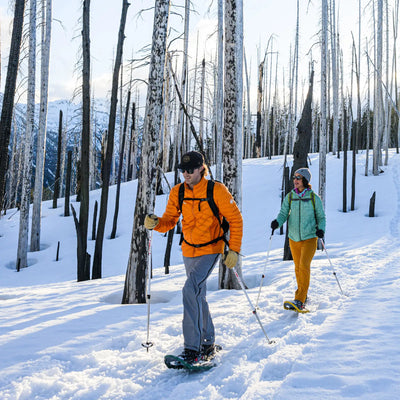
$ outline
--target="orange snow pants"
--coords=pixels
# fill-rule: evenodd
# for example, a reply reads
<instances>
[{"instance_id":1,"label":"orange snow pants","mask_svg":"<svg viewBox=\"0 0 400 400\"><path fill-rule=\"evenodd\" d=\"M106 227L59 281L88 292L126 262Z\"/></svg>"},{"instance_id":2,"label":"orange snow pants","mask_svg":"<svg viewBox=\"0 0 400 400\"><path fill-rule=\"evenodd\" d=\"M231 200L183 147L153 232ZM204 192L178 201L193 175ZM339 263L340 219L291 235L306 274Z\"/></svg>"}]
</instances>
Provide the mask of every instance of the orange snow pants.
<instances>
[{"instance_id":1,"label":"orange snow pants","mask_svg":"<svg viewBox=\"0 0 400 400\"><path fill-rule=\"evenodd\" d=\"M310 266L314 255L317 248L317 237L297 242L290 239L289 240L290 247L295 266L295 272L297 284L297 289L295 293L295 300L298 300L304 303L306 299L308 291L310 280Z\"/></svg>"}]
</instances>

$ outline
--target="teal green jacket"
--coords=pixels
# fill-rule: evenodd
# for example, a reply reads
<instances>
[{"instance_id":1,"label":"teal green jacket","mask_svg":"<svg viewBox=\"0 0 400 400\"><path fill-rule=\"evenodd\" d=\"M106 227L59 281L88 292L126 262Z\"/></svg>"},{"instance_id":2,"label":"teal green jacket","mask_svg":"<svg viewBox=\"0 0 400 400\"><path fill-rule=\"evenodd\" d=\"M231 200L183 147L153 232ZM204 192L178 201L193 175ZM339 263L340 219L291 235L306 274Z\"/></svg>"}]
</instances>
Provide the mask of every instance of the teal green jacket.
<instances>
[{"instance_id":1,"label":"teal green jacket","mask_svg":"<svg viewBox=\"0 0 400 400\"><path fill-rule=\"evenodd\" d=\"M280 228L287 219L288 221L288 237L294 241L301 241L316 237L316 230L321 228L325 233L326 223L326 218L322 202L319 196L314 193L315 199L315 213L313 208L312 195L313 191L308 189L302 198L293 190L287 194L282 204L277 220ZM292 193L292 197L291 204L290 204L290 193Z\"/></svg>"}]
</instances>

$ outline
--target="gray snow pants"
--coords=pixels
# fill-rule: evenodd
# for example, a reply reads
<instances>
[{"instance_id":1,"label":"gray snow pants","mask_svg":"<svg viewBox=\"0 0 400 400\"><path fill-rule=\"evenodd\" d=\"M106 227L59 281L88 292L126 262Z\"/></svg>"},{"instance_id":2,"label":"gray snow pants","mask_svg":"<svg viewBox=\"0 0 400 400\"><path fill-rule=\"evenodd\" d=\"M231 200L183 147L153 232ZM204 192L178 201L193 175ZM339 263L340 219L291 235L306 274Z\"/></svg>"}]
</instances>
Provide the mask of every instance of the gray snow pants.
<instances>
[{"instance_id":1,"label":"gray snow pants","mask_svg":"<svg viewBox=\"0 0 400 400\"><path fill-rule=\"evenodd\" d=\"M214 344L215 333L214 332L214 327L206 298L206 281L213 269L218 259L219 254L211 254L194 257L183 257L186 271L187 279L182 290L183 298L183 324L184 348L200 351L201 344Z\"/></svg>"}]
</instances>

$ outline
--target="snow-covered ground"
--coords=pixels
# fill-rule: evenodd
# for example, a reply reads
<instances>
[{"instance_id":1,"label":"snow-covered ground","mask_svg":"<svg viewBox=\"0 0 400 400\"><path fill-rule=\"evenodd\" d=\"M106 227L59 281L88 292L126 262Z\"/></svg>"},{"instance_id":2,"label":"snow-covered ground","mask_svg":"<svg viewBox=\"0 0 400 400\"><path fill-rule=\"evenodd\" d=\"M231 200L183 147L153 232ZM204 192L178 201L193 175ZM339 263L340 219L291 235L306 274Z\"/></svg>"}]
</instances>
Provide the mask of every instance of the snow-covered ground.
<instances>
[{"instance_id":1,"label":"snow-covered ground","mask_svg":"<svg viewBox=\"0 0 400 400\"><path fill-rule=\"evenodd\" d=\"M400 329L400 251L399 240L400 218L400 156L391 150L389 164L379 176L364 176L365 153L358 154L356 210L342 213L342 159L327 155L327 177L326 204L327 222L326 243L331 265L325 252L318 251L313 261L310 294L312 312L301 316L283 309L282 300L294 298L295 282L292 261L282 261L283 235L272 236L269 263L265 265L270 235L269 223L279 212L282 158L245 160L243 167L243 272L251 301L255 304L264 267L266 272L258 313L269 338L274 340L273 345L268 343L242 291L217 290L217 268L209 279L208 299L216 328L217 342L224 347L217 357L218 366L208 372L192 373L167 369L163 362L163 355L180 351L182 344L181 322L182 316L181 290L185 277L177 236L175 235L169 276L164 274L163 259L167 237L155 232L152 245L154 274L151 287L152 296L149 340L155 345L147 351L141 344L146 342L147 305L120 305L130 245L136 189L136 182L122 184L120 213L117 238L104 242L103 279L76 283L76 241L73 217L63 217L63 199L54 210L50 201L43 204L41 252L29 253L30 266L17 273L15 269L19 214L11 210L0 221L0 398L5 400L40 399L52 400L183 399L277 399L349 399L392 400L398 398L400 390L400 357L398 340ZM318 189L318 154L311 156L312 185ZM107 234L111 233L115 187L111 189ZM368 218L369 200L376 190L376 218ZM156 213L161 214L166 206L166 195L157 198ZM99 195L98 191L91 194L91 210ZM335 271L345 295L341 293L332 271ZM58 240L60 244L60 261L55 261ZM93 255L94 241L89 240L89 252Z\"/></svg>"}]
</instances>

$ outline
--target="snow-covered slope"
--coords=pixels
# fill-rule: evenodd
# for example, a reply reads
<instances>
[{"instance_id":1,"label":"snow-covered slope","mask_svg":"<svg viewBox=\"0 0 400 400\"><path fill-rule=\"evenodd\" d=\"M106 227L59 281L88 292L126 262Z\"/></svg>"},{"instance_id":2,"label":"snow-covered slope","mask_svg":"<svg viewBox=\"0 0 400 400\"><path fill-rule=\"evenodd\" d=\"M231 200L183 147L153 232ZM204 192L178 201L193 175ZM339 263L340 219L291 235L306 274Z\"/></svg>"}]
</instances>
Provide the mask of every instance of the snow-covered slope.
<instances>
[{"instance_id":1,"label":"snow-covered slope","mask_svg":"<svg viewBox=\"0 0 400 400\"><path fill-rule=\"evenodd\" d=\"M269 344L260 328L242 291L217 290L217 268L208 282L208 299L216 328L217 341L224 347L217 357L218 367L199 375L167 369L163 363L164 354L179 351L182 346L181 322L182 318L181 290L185 277L177 236L175 236L169 275L164 275L163 259L167 237L155 232L153 236L153 265L152 296L149 340L155 344L147 351L142 345L146 340L147 305L120 305L129 251L137 182L122 184L120 214L117 239L104 242L103 279L76 283L76 239L72 217L63 217L63 200L55 211L49 202L43 204L42 235L42 251L29 254L30 266L19 272L15 272L15 263L19 215L10 210L0 221L0 399L96 400L101 399L247 399L305 400L344 399L391 400L397 398L400 388L400 356L398 345L400 300L399 293L400 156L391 150L389 164L379 176L363 176L365 153L358 154L356 211L341 212L342 192L342 161L331 155L327 156L327 181L326 202L327 222L326 243L331 265L325 252L318 251L313 261L309 295L313 312L303 315L284 311L282 301L293 297L295 282L292 261L282 261L283 235L272 236L269 262L266 266L270 222L279 212L282 158L245 160L243 168L243 271L250 298L255 303L264 267L266 272L258 313L269 338L276 342ZM318 154L311 156L312 185L318 188ZM369 199L376 190L376 218L368 218ZM111 189L107 234L111 231L115 188ZM166 195L157 197L156 213L161 214L166 206ZM60 241L60 261L55 261L57 241ZM91 192L91 209L100 192ZM341 293L332 271L335 271L345 295ZM94 241L89 241L89 252L93 253Z\"/></svg>"}]
</instances>

